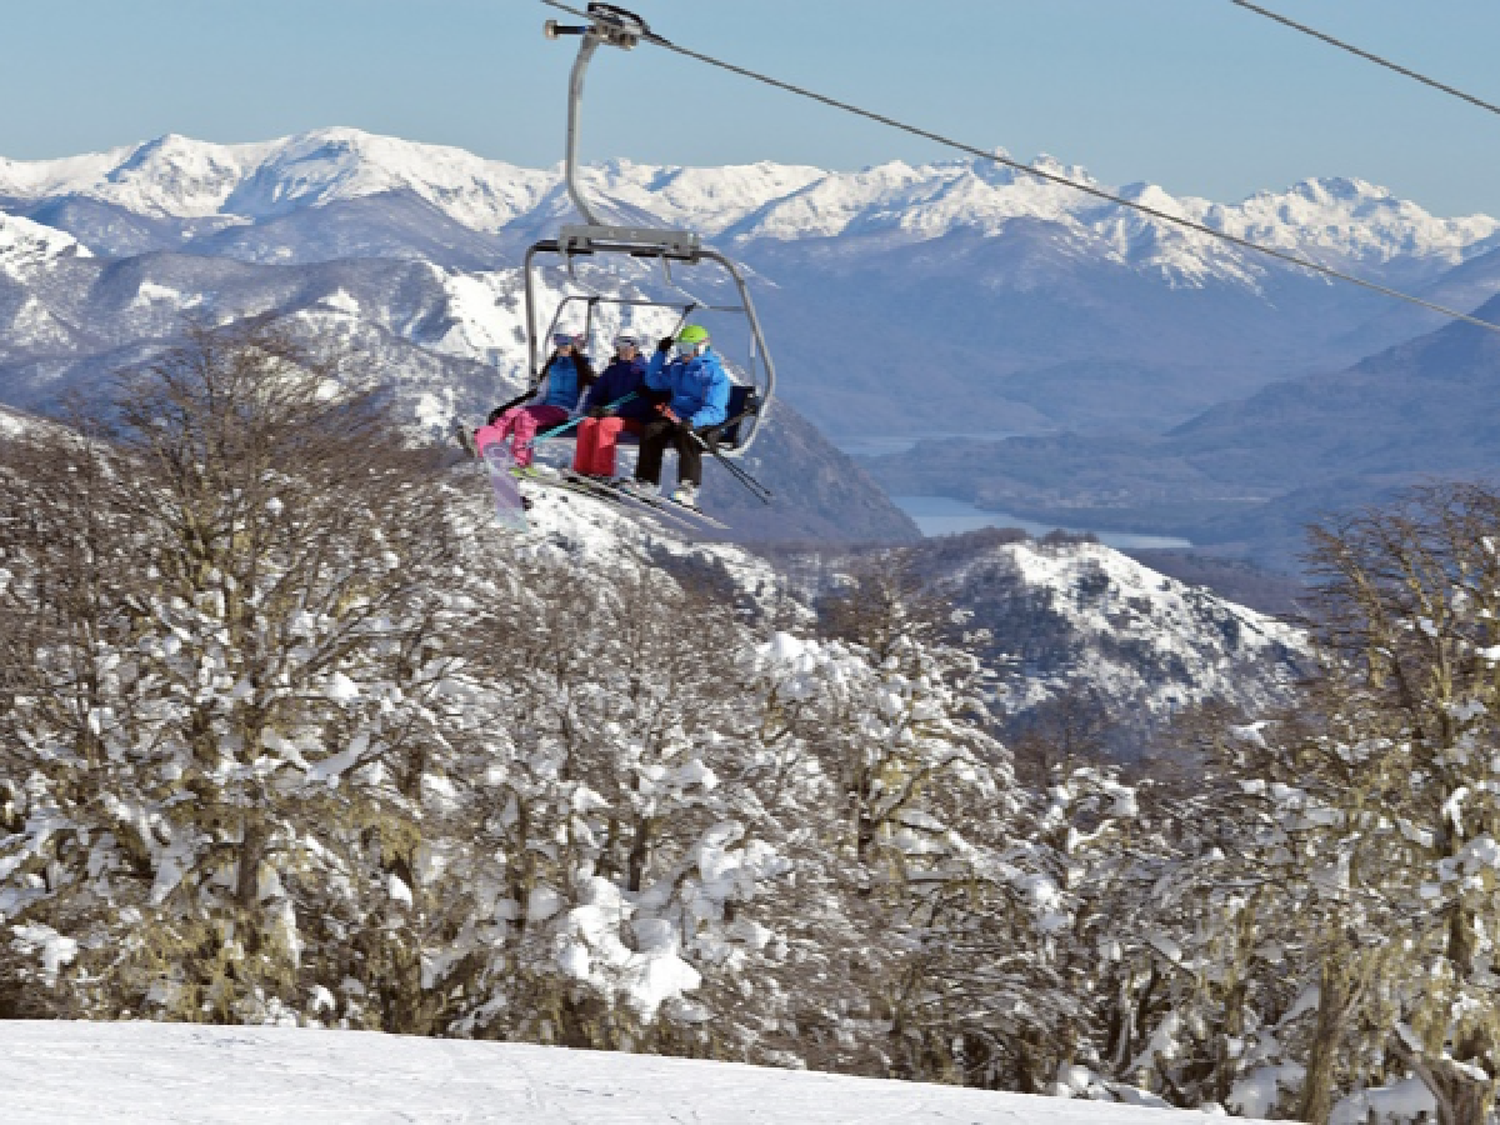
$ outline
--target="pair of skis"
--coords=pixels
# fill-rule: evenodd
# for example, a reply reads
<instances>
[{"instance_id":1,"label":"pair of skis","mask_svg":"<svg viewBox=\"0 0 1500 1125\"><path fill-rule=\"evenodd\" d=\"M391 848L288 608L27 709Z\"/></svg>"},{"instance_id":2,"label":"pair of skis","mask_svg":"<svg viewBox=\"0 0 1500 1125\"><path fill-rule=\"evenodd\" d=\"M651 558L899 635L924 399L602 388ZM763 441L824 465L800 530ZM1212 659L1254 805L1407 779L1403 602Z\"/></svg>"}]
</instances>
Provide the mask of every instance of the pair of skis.
<instances>
[{"instance_id":1,"label":"pair of skis","mask_svg":"<svg viewBox=\"0 0 1500 1125\"><path fill-rule=\"evenodd\" d=\"M651 495L636 491L613 481L584 476L570 471L564 471L559 479L563 485L574 487L612 502L663 517L686 528L701 530L704 526L729 531L729 526L697 508L676 502L665 496ZM551 483L544 479L540 483Z\"/></svg>"},{"instance_id":2,"label":"pair of skis","mask_svg":"<svg viewBox=\"0 0 1500 1125\"><path fill-rule=\"evenodd\" d=\"M663 518L684 528L701 530L704 526L729 531L728 525L696 509L660 496L648 496L606 481L564 470L556 477L538 476L532 479L544 486L571 490L627 508ZM530 502L521 494L519 473L510 444L498 441L487 443L482 450L475 447L471 432L459 421L454 424L455 433L463 446L482 466L493 493L497 522L508 531L527 532L530 526L525 513Z\"/></svg>"},{"instance_id":3,"label":"pair of skis","mask_svg":"<svg viewBox=\"0 0 1500 1125\"><path fill-rule=\"evenodd\" d=\"M504 529L521 532L529 531L529 523L525 513L530 503L520 492L518 478L519 474L513 450L510 445L502 441L488 442L481 448L476 445L476 431L471 431L461 419L455 419L452 425L455 436L466 451L483 466L494 496L497 521ZM537 435L527 445L534 445L540 440L565 433L584 419L580 416ZM507 403L491 414L491 419L524 402L533 392L529 391ZM611 411L637 397L633 391L607 406Z\"/></svg>"}]
</instances>

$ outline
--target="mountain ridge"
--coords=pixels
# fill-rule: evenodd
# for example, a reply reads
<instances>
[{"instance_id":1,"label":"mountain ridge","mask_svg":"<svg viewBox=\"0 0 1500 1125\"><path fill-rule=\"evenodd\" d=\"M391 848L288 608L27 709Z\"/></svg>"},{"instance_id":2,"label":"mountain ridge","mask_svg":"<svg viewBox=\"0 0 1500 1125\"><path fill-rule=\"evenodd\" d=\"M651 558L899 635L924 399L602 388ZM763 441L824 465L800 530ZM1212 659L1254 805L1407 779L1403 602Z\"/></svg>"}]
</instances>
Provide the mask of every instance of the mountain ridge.
<instances>
[{"instance_id":1,"label":"mountain ridge","mask_svg":"<svg viewBox=\"0 0 1500 1125\"><path fill-rule=\"evenodd\" d=\"M74 157L27 161L0 159L0 194L13 209L62 196L87 197L150 217L271 220L296 209L407 188L471 230L495 233L548 203L562 185L559 169L532 169L461 150L332 126L267 141L217 145L170 133L141 143ZM638 164L618 159L580 169L580 180L607 200L649 209L665 222L729 237L731 244L769 238L811 238L878 231L931 238L961 228L990 231L1015 218L1057 219L1149 264L1159 264L1160 248L1128 249L1161 221L1019 171L976 158L916 165L897 160L851 172L769 162L713 167ZM1347 262L1429 257L1452 266L1477 246L1500 245L1500 221L1485 214L1441 219L1376 185L1343 177L1306 178L1281 192L1259 191L1234 204L1173 195L1161 186L1141 182L1111 189L1078 167L1042 155L1035 164L1040 169L1281 249L1320 250ZM1209 236L1163 227L1179 240L1178 255L1213 244Z\"/></svg>"},{"instance_id":2,"label":"mountain ridge","mask_svg":"<svg viewBox=\"0 0 1500 1125\"><path fill-rule=\"evenodd\" d=\"M1252 557L1281 570L1295 570L1306 525L1339 510L1388 501L1398 489L1439 478L1494 479L1500 423L1476 404L1489 402L1500 389L1500 334L1460 321L1361 360L1342 370L1275 382L1243 398L1218 404L1164 434L1104 437L1069 434L991 442L929 443L901 456L862 460L889 489L899 492L966 493L979 506L1104 528L1122 528L1185 536L1201 547ZM1500 320L1500 296L1476 310L1482 319Z\"/></svg>"}]
</instances>

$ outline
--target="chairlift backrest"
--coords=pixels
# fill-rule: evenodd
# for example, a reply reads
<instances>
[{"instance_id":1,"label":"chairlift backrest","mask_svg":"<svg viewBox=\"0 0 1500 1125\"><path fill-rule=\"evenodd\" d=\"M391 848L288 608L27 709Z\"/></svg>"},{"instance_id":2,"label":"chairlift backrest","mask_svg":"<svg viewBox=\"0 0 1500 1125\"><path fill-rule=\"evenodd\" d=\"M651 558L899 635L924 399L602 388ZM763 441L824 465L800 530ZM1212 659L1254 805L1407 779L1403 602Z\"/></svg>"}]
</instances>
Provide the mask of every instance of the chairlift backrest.
<instances>
[{"instance_id":1,"label":"chairlift backrest","mask_svg":"<svg viewBox=\"0 0 1500 1125\"><path fill-rule=\"evenodd\" d=\"M739 449L741 430L747 419L753 419L760 409L760 404L754 388L740 383L731 387L726 414L726 421L719 426L711 428L707 435L709 440L717 443L721 451L727 453Z\"/></svg>"}]
</instances>

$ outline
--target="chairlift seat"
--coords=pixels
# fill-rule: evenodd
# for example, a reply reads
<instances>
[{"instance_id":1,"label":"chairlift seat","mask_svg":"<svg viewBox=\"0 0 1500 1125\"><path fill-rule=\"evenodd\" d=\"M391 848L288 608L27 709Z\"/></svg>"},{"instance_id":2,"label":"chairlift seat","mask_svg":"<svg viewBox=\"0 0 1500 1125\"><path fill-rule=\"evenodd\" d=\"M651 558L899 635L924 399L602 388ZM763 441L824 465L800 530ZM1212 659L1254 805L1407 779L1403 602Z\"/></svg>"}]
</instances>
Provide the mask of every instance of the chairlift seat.
<instances>
[{"instance_id":1,"label":"chairlift seat","mask_svg":"<svg viewBox=\"0 0 1500 1125\"><path fill-rule=\"evenodd\" d=\"M726 411L726 420L718 425L704 429L702 433L707 443L723 450L732 450L738 447L741 425L746 419L754 416L760 408L759 398L754 387L740 384L731 384ZM639 434L622 429L616 437L616 445L639 445ZM562 441L576 442L578 427L574 426L564 433L539 439L546 442Z\"/></svg>"}]
</instances>

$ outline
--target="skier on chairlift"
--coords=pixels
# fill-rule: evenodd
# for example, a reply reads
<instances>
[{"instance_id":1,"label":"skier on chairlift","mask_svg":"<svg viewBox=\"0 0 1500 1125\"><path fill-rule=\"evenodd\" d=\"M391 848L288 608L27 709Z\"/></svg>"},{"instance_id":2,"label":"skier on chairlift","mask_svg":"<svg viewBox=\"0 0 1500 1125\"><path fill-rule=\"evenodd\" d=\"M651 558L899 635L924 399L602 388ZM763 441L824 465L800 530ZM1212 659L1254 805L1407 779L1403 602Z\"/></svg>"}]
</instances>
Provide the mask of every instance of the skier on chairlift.
<instances>
[{"instance_id":1,"label":"skier on chairlift","mask_svg":"<svg viewBox=\"0 0 1500 1125\"><path fill-rule=\"evenodd\" d=\"M580 408L584 417L578 428L573 470L583 475L608 479L615 476L617 440L622 432L640 435L648 422L657 416L645 385L647 363L638 350L638 336L623 331L614 338L616 355L589 390Z\"/></svg>"},{"instance_id":2,"label":"skier on chairlift","mask_svg":"<svg viewBox=\"0 0 1500 1125\"><path fill-rule=\"evenodd\" d=\"M581 351L583 337L559 331L553 335L554 351L544 364L536 388L543 389L540 401L528 404L508 404L491 412L485 426L476 431L473 442L481 453L489 444L511 437L515 466L522 473L530 474L533 457L532 443L538 431L567 421L577 407L581 395L595 383L596 376L588 359Z\"/></svg>"},{"instance_id":3,"label":"skier on chairlift","mask_svg":"<svg viewBox=\"0 0 1500 1125\"><path fill-rule=\"evenodd\" d=\"M731 383L716 353L712 350L708 331L700 325L684 325L675 337L662 338L646 369L646 388L667 393L667 401L655 405L656 417L645 425L634 481L628 487L647 498L658 496L663 457L668 445L678 451L678 485L670 499L696 509L702 477L702 456L705 446L698 432L725 422ZM676 358L667 359L675 347Z\"/></svg>"}]
</instances>

